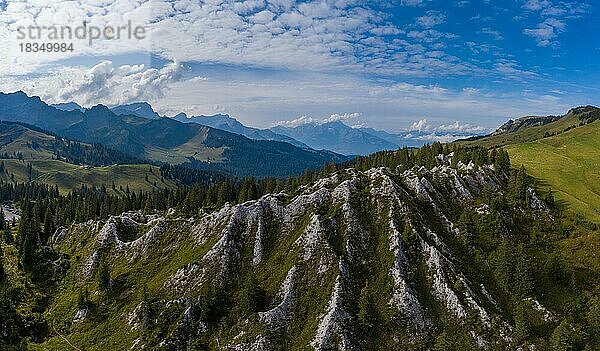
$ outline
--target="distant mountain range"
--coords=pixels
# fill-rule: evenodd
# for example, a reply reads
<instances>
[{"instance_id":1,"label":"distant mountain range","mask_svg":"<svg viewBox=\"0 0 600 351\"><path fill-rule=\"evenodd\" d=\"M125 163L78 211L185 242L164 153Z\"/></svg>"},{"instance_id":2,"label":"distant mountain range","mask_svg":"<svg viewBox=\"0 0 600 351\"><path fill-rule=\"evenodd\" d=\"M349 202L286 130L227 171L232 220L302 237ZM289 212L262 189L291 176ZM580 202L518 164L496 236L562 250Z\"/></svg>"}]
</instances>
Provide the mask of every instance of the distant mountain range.
<instances>
[{"instance_id":1,"label":"distant mountain range","mask_svg":"<svg viewBox=\"0 0 600 351\"><path fill-rule=\"evenodd\" d=\"M82 111L85 109L76 103L72 102L67 102L69 103L62 103L50 105L53 107L60 110L67 111L73 111L77 110Z\"/></svg>"},{"instance_id":2,"label":"distant mountain range","mask_svg":"<svg viewBox=\"0 0 600 351\"><path fill-rule=\"evenodd\" d=\"M345 155L365 155L384 150L393 150L403 147L417 147L436 141L450 141L473 136L473 133L450 132L441 132L433 130L406 130L394 133L368 128L351 127L341 121L337 121L325 123L310 123L294 126L278 125L269 129L261 129L247 126L228 114L224 114L189 116L184 113L180 113L170 118L180 122L203 125L241 135L256 140L267 140L285 142L301 148L320 150L328 150ZM132 115L152 119L159 119L160 115L154 111L148 103L142 102L112 107L111 110L118 115Z\"/></svg>"},{"instance_id":3,"label":"distant mountain range","mask_svg":"<svg viewBox=\"0 0 600 351\"><path fill-rule=\"evenodd\" d=\"M274 132L292 137L316 149L326 149L348 155L366 155L383 150L393 150L404 147L419 147L435 141L449 142L454 140L474 136L470 133L456 132L448 132L433 130L406 130L396 133L392 133L365 127L359 128L351 127L340 121L324 123L310 123L292 127L278 126L271 128Z\"/></svg>"},{"instance_id":4,"label":"distant mountain range","mask_svg":"<svg viewBox=\"0 0 600 351\"><path fill-rule=\"evenodd\" d=\"M111 108L114 113L118 115L132 115L144 118L153 119L160 119L161 117L158 113L154 111L154 110L150 104L146 102L139 102L125 105L121 105Z\"/></svg>"},{"instance_id":5,"label":"distant mountain range","mask_svg":"<svg viewBox=\"0 0 600 351\"><path fill-rule=\"evenodd\" d=\"M206 126L190 123L184 123L168 118L151 118L149 106L137 104L123 106L116 110L123 113L128 110L135 114L118 115L105 106L99 105L90 109L65 111L48 105L38 97L30 97L22 92L8 94L0 93L0 120L28 123L65 137L91 143L98 143L110 148L144 159L172 164L181 164L200 169L213 170L221 170L237 176L286 176L300 173L307 168L317 168L328 162L342 162L347 157L328 151L319 151L302 148L283 142L263 140L255 140L236 134ZM137 114L148 116L142 118Z\"/></svg>"},{"instance_id":6,"label":"distant mountain range","mask_svg":"<svg viewBox=\"0 0 600 351\"><path fill-rule=\"evenodd\" d=\"M367 133L378 137L389 142L401 147L405 146L410 147L420 147L426 143L434 141L430 134L424 133L417 131L404 131L396 134L370 128L360 128L360 130Z\"/></svg>"},{"instance_id":7,"label":"distant mountain range","mask_svg":"<svg viewBox=\"0 0 600 351\"><path fill-rule=\"evenodd\" d=\"M392 150L397 149L399 145L388 141L359 129L348 126L339 121L320 124L306 124L294 127L277 126L270 129L277 133L286 135L302 142L316 149L326 149L347 155L365 155L384 150Z\"/></svg>"},{"instance_id":8,"label":"distant mountain range","mask_svg":"<svg viewBox=\"0 0 600 351\"><path fill-rule=\"evenodd\" d=\"M473 133L440 131L434 130L405 130L395 133L364 127L351 127L341 121L322 123L310 123L294 126L278 125L269 129L262 129L246 126L232 116L224 114L189 116L184 113L181 113L169 118L182 123L205 126L240 135L254 140L275 141L288 143L302 149L327 150L344 155L365 155L384 150L393 150L403 147L419 147L427 143L438 141L448 142L458 139L472 137ZM167 117L159 115L148 102L137 102L135 103L111 107L110 111L118 116L132 116L146 119L160 121ZM75 103L65 103L52 106L67 112L85 111L85 109Z\"/></svg>"},{"instance_id":9,"label":"distant mountain range","mask_svg":"<svg viewBox=\"0 0 600 351\"><path fill-rule=\"evenodd\" d=\"M246 126L228 114L219 114L208 116L204 115L189 117L183 112L171 118L186 123L194 123L204 125L242 135L255 140L271 140L287 142L293 145L304 148L311 148L317 150L328 150L345 155L365 155L384 150L393 150L403 147L419 147L427 143L431 143L435 141L448 141L473 136L468 133L442 133L435 131L428 131L408 130L395 133L391 133L371 128L359 128L351 127L340 121L324 123L309 123L291 127L280 125L267 129L260 129Z\"/></svg>"},{"instance_id":10,"label":"distant mountain range","mask_svg":"<svg viewBox=\"0 0 600 351\"><path fill-rule=\"evenodd\" d=\"M242 135L254 140L271 140L275 141L286 142L301 148L310 148L308 145L288 136L277 133L267 129L261 129L250 127L244 125L236 119L226 114L218 114L210 116L204 116L204 115L188 117L185 113L180 113L172 118L183 123L193 123L207 126Z\"/></svg>"}]
</instances>

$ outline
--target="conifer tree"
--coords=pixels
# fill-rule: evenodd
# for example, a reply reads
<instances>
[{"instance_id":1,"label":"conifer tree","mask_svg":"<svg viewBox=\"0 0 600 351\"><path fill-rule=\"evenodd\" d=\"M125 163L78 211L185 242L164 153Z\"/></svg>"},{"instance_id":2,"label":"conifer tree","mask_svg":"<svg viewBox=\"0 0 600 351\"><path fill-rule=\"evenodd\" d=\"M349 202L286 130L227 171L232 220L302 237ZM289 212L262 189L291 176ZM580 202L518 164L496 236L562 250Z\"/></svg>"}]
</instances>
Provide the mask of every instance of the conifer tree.
<instances>
[{"instance_id":1,"label":"conifer tree","mask_svg":"<svg viewBox=\"0 0 600 351\"><path fill-rule=\"evenodd\" d=\"M564 319L555 329L550 338L550 346L552 351L569 351L576 350L576 340L578 337L576 328L571 325Z\"/></svg>"},{"instance_id":2,"label":"conifer tree","mask_svg":"<svg viewBox=\"0 0 600 351\"><path fill-rule=\"evenodd\" d=\"M377 310L373 303L373 293L369 281L367 281L365 285L361 290L358 303L359 312L358 313L358 318L359 322L365 329L369 329L375 327L378 319Z\"/></svg>"},{"instance_id":3,"label":"conifer tree","mask_svg":"<svg viewBox=\"0 0 600 351\"><path fill-rule=\"evenodd\" d=\"M514 276L514 282L516 293L523 297L531 295L533 291L533 279L530 270L526 252L524 250L521 244L517 249L516 256L516 260Z\"/></svg>"},{"instance_id":4,"label":"conifer tree","mask_svg":"<svg viewBox=\"0 0 600 351\"><path fill-rule=\"evenodd\" d=\"M10 224L6 224L2 234L4 242L8 244L13 244L14 242L14 240Z\"/></svg>"},{"instance_id":5,"label":"conifer tree","mask_svg":"<svg viewBox=\"0 0 600 351\"><path fill-rule=\"evenodd\" d=\"M250 276L245 282L243 287L241 291L240 306L243 311L248 314L258 312L263 308L266 298L264 290L260 286L253 274L250 274Z\"/></svg>"},{"instance_id":6,"label":"conifer tree","mask_svg":"<svg viewBox=\"0 0 600 351\"><path fill-rule=\"evenodd\" d=\"M103 291L107 291L109 287L110 283L110 273L108 264L105 255L103 255L102 254L100 263L98 269L97 278L99 289Z\"/></svg>"},{"instance_id":7,"label":"conifer tree","mask_svg":"<svg viewBox=\"0 0 600 351\"><path fill-rule=\"evenodd\" d=\"M54 233L55 229L52 212L52 210L50 206L49 205L46 209L44 217L44 221L43 232L44 234L42 240L42 245L45 245L50 237Z\"/></svg>"},{"instance_id":8,"label":"conifer tree","mask_svg":"<svg viewBox=\"0 0 600 351\"><path fill-rule=\"evenodd\" d=\"M597 346L600 346L600 296L595 296L589 300L588 305L588 310L586 314L587 328L587 333L591 338Z\"/></svg>"},{"instance_id":9,"label":"conifer tree","mask_svg":"<svg viewBox=\"0 0 600 351\"><path fill-rule=\"evenodd\" d=\"M4 211L0 206L0 230L4 230L7 225L4 213Z\"/></svg>"},{"instance_id":10,"label":"conifer tree","mask_svg":"<svg viewBox=\"0 0 600 351\"><path fill-rule=\"evenodd\" d=\"M4 255L2 243L0 243L0 282L4 281L6 274L4 267Z\"/></svg>"}]
</instances>

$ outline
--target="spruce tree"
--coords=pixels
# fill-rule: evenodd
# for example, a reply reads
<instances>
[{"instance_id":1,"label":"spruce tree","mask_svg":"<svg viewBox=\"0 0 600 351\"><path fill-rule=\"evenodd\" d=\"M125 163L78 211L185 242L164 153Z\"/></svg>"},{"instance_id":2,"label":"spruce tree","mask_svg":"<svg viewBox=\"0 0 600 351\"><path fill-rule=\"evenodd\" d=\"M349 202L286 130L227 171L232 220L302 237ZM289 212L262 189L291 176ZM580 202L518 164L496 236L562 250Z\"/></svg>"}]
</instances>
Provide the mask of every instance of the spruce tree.
<instances>
[{"instance_id":1,"label":"spruce tree","mask_svg":"<svg viewBox=\"0 0 600 351\"><path fill-rule=\"evenodd\" d=\"M595 296L589 300L588 305L588 310L586 314L587 328L587 333L593 341L595 345L600 346L600 296Z\"/></svg>"},{"instance_id":2,"label":"spruce tree","mask_svg":"<svg viewBox=\"0 0 600 351\"><path fill-rule=\"evenodd\" d=\"M3 208L0 207L0 230L4 230L7 225L5 218L4 212Z\"/></svg>"},{"instance_id":3,"label":"spruce tree","mask_svg":"<svg viewBox=\"0 0 600 351\"><path fill-rule=\"evenodd\" d=\"M4 256L3 247L1 243L0 244L0 282L4 281L6 274L4 267Z\"/></svg>"},{"instance_id":4,"label":"spruce tree","mask_svg":"<svg viewBox=\"0 0 600 351\"><path fill-rule=\"evenodd\" d=\"M109 287L110 283L110 273L108 264L105 256L103 255L101 259L100 266L99 264L97 278L99 289L103 291L107 291Z\"/></svg>"},{"instance_id":5,"label":"spruce tree","mask_svg":"<svg viewBox=\"0 0 600 351\"><path fill-rule=\"evenodd\" d=\"M358 303L358 320L362 327L367 330L372 328L376 326L378 319L377 309L374 305L373 300L373 293L369 282L367 281L365 285L361 290Z\"/></svg>"},{"instance_id":6,"label":"spruce tree","mask_svg":"<svg viewBox=\"0 0 600 351\"><path fill-rule=\"evenodd\" d=\"M42 245L45 245L50 237L54 234L55 229L52 212L50 207L48 206L46 209L44 217L43 236L42 241Z\"/></svg>"},{"instance_id":7,"label":"spruce tree","mask_svg":"<svg viewBox=\"0 0 600 351\"><path fill-rule=\"evenodd\" d=\"M241 293L240 306L243 311L248 314L254 313L260 311L264 306L266 298L265 291L261 288L253 274L251 274L244 284Z\"/></svg>"},{"instance_id":8,"label":"spruce tree","mask_svg":"<svg viewBox=\"0 0 600 351\"><path fill-rule=\"evenodd\" d=\"M564 319L555 329L550 338L550 344L551 350L556 351L569 351L576 350L576 341L578 337L578 332L575 327L574 327Z\"/></svg>"},{"instance_id":9,"label":"spruce tree","mask_svg":"<svg viewBox=\"0 0 600 351\"><path fill-rule=\"evenodd\" d=\"M524 297L531 295L534 287L533 280L529 266L529 263L527 259L527 254L521 244L517 249L516 256L516 261L514 271L514 284L516 292L519 296Z\"/></svg>"},{"instance_id":10,"label":"spruce tree","mask_svg":"<svg viewBox=\"0 0 600 351\"><path fill-rule=\"evenodd\" d=\"M2 234L4 242L8 244L12 244L14 243L14 239L10 225L7 224L4 229Z\"/></svg>"}]
</instances>

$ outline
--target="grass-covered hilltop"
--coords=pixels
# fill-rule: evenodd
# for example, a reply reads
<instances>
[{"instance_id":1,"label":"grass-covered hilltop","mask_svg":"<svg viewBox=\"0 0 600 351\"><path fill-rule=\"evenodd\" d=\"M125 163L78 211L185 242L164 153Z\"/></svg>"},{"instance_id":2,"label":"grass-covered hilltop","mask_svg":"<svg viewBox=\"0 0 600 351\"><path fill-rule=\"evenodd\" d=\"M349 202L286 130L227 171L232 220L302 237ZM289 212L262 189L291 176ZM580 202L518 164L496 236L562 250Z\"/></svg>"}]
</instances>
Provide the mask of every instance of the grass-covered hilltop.
<instances>
[{"instance_id":1,"label":"grass-covered hilltop","mask_svg":"<svg viewBox=\"0 0 600 351\"><path fill-rule=\"evenodd\" d=\"M201 147L215 151L225 144L223 160L202 161L194 156L173 164L152 156L153 144L137 132L158 122L103 112L62 113L38 102L30 113L43 125L75 135L90 113L100 125L95 140L72 139L20 121L20 105L2 105L0 116L10 116L10 122L0 122L0 327L0 349L5 350L585 350L600 350L600 230L600 181L599 109L590 106L573 109L563 116L527 117L507 123L491 135L447 144L436 143L417 149L399 149L351 159L327 152L256 141L216 130L165 123L194 133L202 130L217 138ZM106 129L105 118L119 120L127 135L145 151L139 159L120 143L104 144L116 130ZM252 164L242 160L242 152L249 144L256 161L277 155L273 164ZM270 176L269 172L288 157L292 163ZM175 145L163 155L184 155ZM17 100L29 103L29 98L19 95ZM48 113L59 122L45 120Z\"/></svg>"},{"instance_id":2,"label":"grass-covered hilltop","mask_svg":"<svg viewBox=\"0 0 600 351\"><path fill-rule=\"evenodd\" d=\"M600 223L600 129L599 125L600 109L592 106L573 108L563 116L528 117L508 122L497 131L490 136L461 144L468 146L476 145L491 148L503 147L509 152L514 166L524 165L528 173L537 178L542 189L552 189L556 198L563 206L583 215L596 223Z\"/></svg>"}]
</instances>

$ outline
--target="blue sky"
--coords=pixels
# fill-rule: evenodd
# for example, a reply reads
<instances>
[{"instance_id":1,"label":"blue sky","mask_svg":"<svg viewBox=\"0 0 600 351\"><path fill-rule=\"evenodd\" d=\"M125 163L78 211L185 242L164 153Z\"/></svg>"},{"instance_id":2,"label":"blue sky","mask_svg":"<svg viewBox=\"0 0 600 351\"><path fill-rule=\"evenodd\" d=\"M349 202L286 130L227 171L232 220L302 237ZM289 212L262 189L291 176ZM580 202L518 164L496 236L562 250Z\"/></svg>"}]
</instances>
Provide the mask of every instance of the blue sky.
<instances>
[{"instance_id":1,"label":"blue sky","mask_svg":"<svg viewBox=\"0 0 600 351\"><path fill-rule=\"evenodd\" d=\"M165 1L161 0L109 0L70 2L59 0L39 1L0 1L0 38L8 55L0 59L0 90L7 91L22 89L52 102L75 101L87 107L101 102L108 105L143 100L151 102L162 114L173 114L182 111L192 114L230 113L248 125L267 127L283 121L329 120L333 115L353 126L369 126L390 131L453 125L458 129L494 128L509 118L532 114L559 114L574 106L598 103L600 68L599 4L594 1L522 0L508 1L452 1L422 0L378 1L339 0L332 1L254 0ZM130 21L147 28L149 35L143 40L101 40L91 46L76 42L75 53L34 55L17 52L16 28L20 25L62 25L84 21L101 26Z\"/></svg>"}]
</instances>

